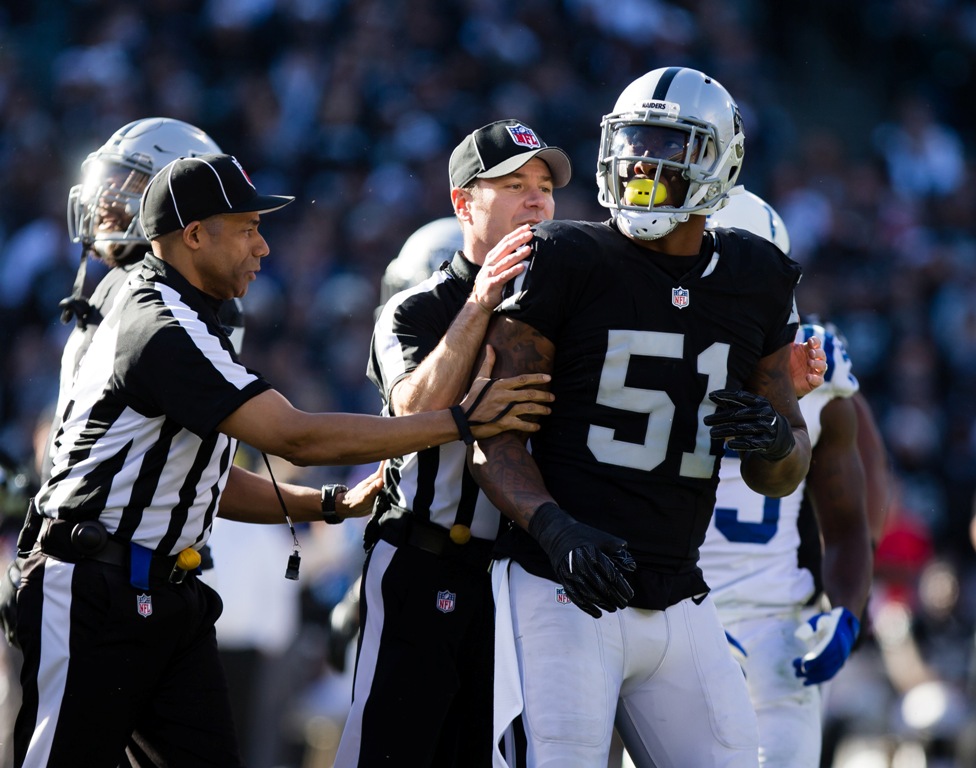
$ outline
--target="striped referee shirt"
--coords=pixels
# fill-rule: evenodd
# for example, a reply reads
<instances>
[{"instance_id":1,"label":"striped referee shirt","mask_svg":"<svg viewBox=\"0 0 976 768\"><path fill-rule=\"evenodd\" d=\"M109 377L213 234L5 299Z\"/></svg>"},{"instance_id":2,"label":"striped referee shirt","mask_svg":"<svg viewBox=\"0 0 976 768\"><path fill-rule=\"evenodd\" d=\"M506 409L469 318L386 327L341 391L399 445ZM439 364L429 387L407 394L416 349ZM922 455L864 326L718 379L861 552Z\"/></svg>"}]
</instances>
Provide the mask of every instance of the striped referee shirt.
<instances>
[{"instance_id":1,"label":"striped referee shirt","mask_svg":"<svg viewBox=\"0 0 976 768\"><path fill-rule=\"evenodd\" d=\"M378 388L383 399L385 415L391 415L390 394L395 385L414 370L437 346L471 292L479 267L466 259L458 252L449 264L418 285L394 295L383 308L375 325L367 374ZM380 520L407 513L449 529L456 523L469 526L474 537L494 541L499 531L500 513L482 494L466 466L466 447L460 440L395 459L387 463L381 507L390 509Z\"/></svg>"},{"instance_id":2,"label":"striped referee shirt","mask_svg":"<svg viewBox=\"0 0 976 768\"><path fill-rule=\"evenodd\" d=\"M221 302L195 289L171 266L150 254L128 277L110 311L101 322L78 369L53 446L54 461L51 476L37 494L37 507L43 516L73 520L99 519L118 540L132 541L166 556L207 540L236 447L236 440L217 431L217 425L251 398L271 387L261 376L242 366L216 316Z\"/></svg>"}]
</instances>

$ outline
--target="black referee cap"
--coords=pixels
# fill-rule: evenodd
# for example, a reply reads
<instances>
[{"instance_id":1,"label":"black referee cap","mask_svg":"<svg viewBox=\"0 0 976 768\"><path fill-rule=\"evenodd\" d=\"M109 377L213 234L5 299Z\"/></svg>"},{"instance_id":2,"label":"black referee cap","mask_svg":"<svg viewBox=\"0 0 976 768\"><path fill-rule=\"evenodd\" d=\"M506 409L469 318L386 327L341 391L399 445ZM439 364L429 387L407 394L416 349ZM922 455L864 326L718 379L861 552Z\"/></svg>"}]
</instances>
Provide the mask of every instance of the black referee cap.
<instances>
[{"instance_id":1,"label":"black referee cap","mask_svg":"<svg viewBox=\"0 0 976 768\"><path fill-rule=\"evenodd\" d=\"M140 217L147 238L152 240L168 233L182 229L191 222L205 219L215 215L251 212L265 213L280 209L295 199L291 196L259 195L251 180L235 157L224 154L207 154L194 157L180 158L163 167L150 183L142 196Z\"/></svg>"},{"instance_id":2,"label":"black referee cap","mask_svg":"<svg viewBox=\"0 0 976 768\"><path fill-rule=\"evenodd\" d=\"M568 155L560 148L547 146L533 129L516 119L505 119L488 124L469 134L453 151L449 164L450 181L452 188L465 187L476 178L496 178L515 172L536 155L549 165L554 187L559 188L565 186L571 178L571 165Z\"/></svg>"}]
</instances>

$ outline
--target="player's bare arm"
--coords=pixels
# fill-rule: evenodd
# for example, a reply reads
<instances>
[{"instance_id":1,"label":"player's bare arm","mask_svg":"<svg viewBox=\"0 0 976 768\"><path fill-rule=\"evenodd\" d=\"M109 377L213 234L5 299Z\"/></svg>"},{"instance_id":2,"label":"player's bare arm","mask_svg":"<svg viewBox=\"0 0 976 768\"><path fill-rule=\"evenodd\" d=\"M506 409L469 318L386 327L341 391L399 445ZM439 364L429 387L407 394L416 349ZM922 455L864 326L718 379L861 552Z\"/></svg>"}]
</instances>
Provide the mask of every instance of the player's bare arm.
<instances>
[{"instance_id":1,"label":"player's bare arm","mask_svg":"<svg viewBox=\"0 0 976 768\"><path fill-rule=\"evenodd\" d=\"M413 371L394 386L390 398L394 415L406 415L447 408L459 402L470 382L472 371L494 308L501 302L503 285L525 268L522 262L530 253L527 243L531 240L532 234L528 226L522 226L506 236L489 252L476 280L471 294L436 347Z\"/></svg>"},{"instance_id":2,"label":"player's bare arm","mask_svg":"<svg viewBox=\"0 0 976 768\"><path fill-rule=\"evenodd\" d=\"M545 486L537 466L527 449L525 439L513 433L509 436L502 435L478 441L471 459L472 473L482 489L499 510L523 528L527 528L532 515L542 504L554 501ZM555 349L553 344L529 325L507 317L496 317L489 329L486 340L496 352L495 373L499 375L515 375L520 372L551 373Z\"/></svg>"},{"instance_id":3,"label":"player's bare arm","mask_svg":"<svg viewBox=\"0 0 976 768\"><path fill-rule=\"evenodd\" d=\"M857 414L857 435L858 451L864 468L866 487L866 509L872 544L876 546L883 533L888 507L890 502L889 489L889 467L887 453L878 426L868 403L863 394L857 391L850 399Z\"/></svg>"},{"instance_id":4,"label":"player's bare arm","mask_svg":"<svg viewBox=\"0 0 976 768\"><path fill-rule=\"evenodd\" d=\"M799 408L790 366L793 344L788 344L760 360L745 388L749 391L766 398L779 416L786 419L790 426L795 444L787 456L777 461L769 461L751 451L742 453L742 476L748 486L757 492L770 497L781 497L793 492L808 471L811 455L811 445L805 422Z\"/></svg>"},{"instance_id":5,"label":"player's bare arm","mask_svg":"<svg viewBox=\"0 0 976 768\"><path fill-rule=\"evenodd\" d=\"M492 372L498 376L516 376L523 373L544 374L551 375L555 353L555 346L548 339L529 325L505 316L499 316L493 321L486 337L486 342L495 352L495 362Z\"/></svg>"},{"instance_id":6,"label":"player's bare arm","mask_svg":"<svg viewBox=\"0 0 976 768\"><path fill-rule=\"evenodd\" d=\"M297 465L360 464L400 455L459 439L459 426L450 412L442 410L396 418L344 413L311 414L296 409L277 391L267 390L246 402L219 425L219 430L265 452L282 457ZM548 413L553 394L535 387L547 383L550 377L544 374L528 374L495 380L481 400L475 404L479 394L488 386L494 360L490 347L471 390L460 404L468 419L474 438L486 438L510 429L531 432L538 430L538 424L524 420L521 416L539 416Z\"/></svg>"},{"instance_id":7,"label":"player's bare arm","mask_svg":"<svg viewBox=\"0 0 976 768\"><path fill-rule=\"evenodd\" d=\"M857 445L858 422L854 404L847 398L835 398L825 406L820 415L822 431L812 455L807 484L824 540L824 556L822 570L825 591L832 606L844 606L858 616L862 615L868 597L873 563L865 503L865 476Z\"/></svg>"}]
</instances>

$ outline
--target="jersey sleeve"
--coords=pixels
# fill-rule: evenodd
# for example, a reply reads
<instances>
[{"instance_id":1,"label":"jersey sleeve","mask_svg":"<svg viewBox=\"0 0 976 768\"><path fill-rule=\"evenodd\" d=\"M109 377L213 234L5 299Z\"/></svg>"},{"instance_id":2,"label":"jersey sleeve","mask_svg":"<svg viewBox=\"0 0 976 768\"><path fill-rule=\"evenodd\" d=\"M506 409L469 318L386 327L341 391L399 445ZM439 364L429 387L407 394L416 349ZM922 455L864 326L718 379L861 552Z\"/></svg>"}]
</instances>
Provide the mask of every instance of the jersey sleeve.
<instances>
[{"instance_id":1,"label":"jersey sleeve","mask_svg":"<svg viewBox=\"0 0 976 768\"><path fill-rule=\"evenodd\" d=\"M763 314L765 318L764 326L767 330L762 349L763 357L771 354L794 341L799 326L800 318L795 297L795 290L802 273L800 265L785 255L774 245L765 239L740 230L723 230L722 235L726 242L728 238L738 239L749 251L747 274L749 282L762 287L762 298L751 310Z\"/></svg>"},{"instance_id":2,"label":"jersey sleeve","mask_svg":"<svg viewBox=\"0 0 976 768\"><path fill-rule=\"evenodd\" d=\"M534 228L535 237L531 243L532 253L528 260L528 268L506 285L502 301L495 311L528 324L552 342L558 343L559 330L583 293L592 262L584 255L596 249L592 240L583 228L573 228L573 222L546 221Z\"/></svg>"}]
</instances>

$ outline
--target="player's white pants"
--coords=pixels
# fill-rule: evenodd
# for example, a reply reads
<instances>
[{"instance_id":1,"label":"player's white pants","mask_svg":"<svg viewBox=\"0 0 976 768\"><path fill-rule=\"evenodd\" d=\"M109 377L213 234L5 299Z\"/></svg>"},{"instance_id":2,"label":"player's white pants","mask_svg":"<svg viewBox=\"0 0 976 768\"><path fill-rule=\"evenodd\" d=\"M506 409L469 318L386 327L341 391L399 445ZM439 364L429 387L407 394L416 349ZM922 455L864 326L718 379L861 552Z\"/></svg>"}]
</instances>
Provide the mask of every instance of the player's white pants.
<instances>
[{"instance_id":1,"label":"player's white pants","mask_svg":"<svg viewBox=\"0 0 976 768\"><path fill-rule=\"evenodd\" d=\"M819 768L822 737L821 707L819 686L804 686L802 679L796 678L792 660L808 650L803 642L795 638L794 632L804 618L798 610L784 614L761 618L739 619L724 615L726 629L745 649L747 656L739 659L745 673L748 690L758 717L760 737L760 764L766 768Z\"/></svg>"},{"instance_id":2,"label":"player's white pants","mask_svg":"<svg viewBox=\"0 0 976 768\"><path fill-rule=\"evenodd\" d=\"M630 720L630 732L658 768L756 767L758 758L758 728L739 666L733 660L711 599L706 598L699 606L689 598L662 612L628 608L594 619L571 603L559 601L555 582L532 576L512 562L509 574L509 596L524 703L523 720L528 740L527 764L532 768L592 768L606 765L619 697L621 716Z\"/></svg>"}]
</instances>

